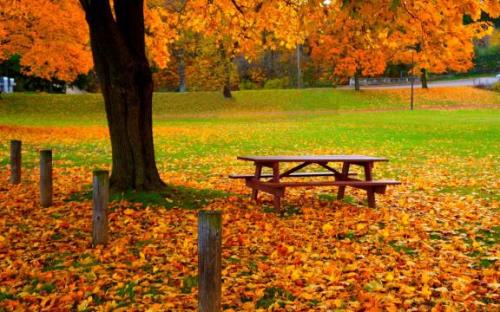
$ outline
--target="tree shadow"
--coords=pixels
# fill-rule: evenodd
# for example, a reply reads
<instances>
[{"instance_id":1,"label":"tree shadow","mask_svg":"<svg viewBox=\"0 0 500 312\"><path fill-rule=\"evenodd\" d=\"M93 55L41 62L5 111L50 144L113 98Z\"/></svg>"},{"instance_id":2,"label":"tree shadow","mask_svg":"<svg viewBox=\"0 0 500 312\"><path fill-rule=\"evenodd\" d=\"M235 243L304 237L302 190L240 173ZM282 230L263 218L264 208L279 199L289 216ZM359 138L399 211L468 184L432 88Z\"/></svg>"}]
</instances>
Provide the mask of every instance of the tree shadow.
<instances>
[{"instance_id":1,"label":"tree shadow","mask_svg":"<svg viewBox=\"0 0 500 312\"><path fill-rule=\"evenodd\" d=\"M226 192L210 189L199 189L175 185L167 185L164 190L157 192L130 191L110 194L110 202L120 201L124 200L131 203L140 204L144 207L151 206L157 206L164 207L168 209L175 208L194 210L203 208L215 200L229 197L231 194ZM92 185L86 185L83 191L70 194L65 200L67 202L78 202L87 201L92 199Z\"/></svg>"}]
</instances>

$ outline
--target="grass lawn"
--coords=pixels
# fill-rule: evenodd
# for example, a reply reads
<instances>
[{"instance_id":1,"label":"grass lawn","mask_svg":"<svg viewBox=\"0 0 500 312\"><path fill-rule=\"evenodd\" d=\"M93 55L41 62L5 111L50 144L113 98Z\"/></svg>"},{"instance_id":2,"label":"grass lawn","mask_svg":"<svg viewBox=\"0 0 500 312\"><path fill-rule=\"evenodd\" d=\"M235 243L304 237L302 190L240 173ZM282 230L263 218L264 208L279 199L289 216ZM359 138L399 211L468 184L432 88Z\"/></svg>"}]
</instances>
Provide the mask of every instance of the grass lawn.
<instances>
[{"instance_id":1,"label":"grass lawn","mask_svg":"<svg viewBox=\"0 0 500 312\"><path fill-rule=\"evenodd\" d=\"M89 249L90 209L89 187L92 168L110 166L110 149L101 97L97 95L66 96L62 95L19 94L4 96L0 101L0 173L7 178L9 139L23 139L24 183L19 186L10 186L4 178L0 184L0 302L7 310L19 308L33 309L61 307L88 310L120 308L128 309L191 310L196 308L196 207L224 210L223 301L225 310L324 311L361 309L365 308L442 310L497 309L499 300L495 282L498 276L500 149L500 96L496 93L470 88L442 88L416 91L416 111L407 111L408 90L365 91L358 93L347 90L270 90L235 92L235 99L226 101L217 93L161 94L155 96L155 138L157 158L162 177L173 188L169 196L131 194L115 197L111 207L112 243L105 249ZM379 209L365 208L363 193L348 190L345 202L334 201L335 192L327 188L289 190L285 202L289 213L283 219L269 209L270 198L263 194L263 206L257 205L248 199L248 191L241 181L230 181L224 177L231 172L252 172L253 168L234 159L240 154L363 154L389 157L391 161L374 168L375 177L399 179L404 185L388 189L388 194L378 197ZM37 203L37 150L45 147L54 148L55 186L55 206L42 210Z\"/></svg>"}]
</instances>

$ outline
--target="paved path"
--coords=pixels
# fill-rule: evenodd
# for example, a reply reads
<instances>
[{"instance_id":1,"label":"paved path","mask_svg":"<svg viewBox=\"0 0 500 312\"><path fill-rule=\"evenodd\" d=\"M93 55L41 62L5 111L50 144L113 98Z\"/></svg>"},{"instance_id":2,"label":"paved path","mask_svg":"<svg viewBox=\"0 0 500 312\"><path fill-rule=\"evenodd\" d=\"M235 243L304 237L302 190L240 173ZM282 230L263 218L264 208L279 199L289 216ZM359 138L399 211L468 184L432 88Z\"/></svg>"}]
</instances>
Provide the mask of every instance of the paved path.
<instances>
[{"instance_id":1,"label":"paved path","mask_svg":"<svg viewBox=\"0 0 500 312\"><path fill-rule=\"evenodd\" d=\"M482 77L484 78L464 79L457 80L439 81L433 81L429 82L429 87L452 87L469 86L473 86L477 85L482 84L490 85L500 80L500 78L492 77ZM409 88L411 84L403 84L401 85L381 85L361 86L361 89L398 89ZM421 84L419 82L415 84L415 88L421 88ZM354 88L351 86L345 86L345 88Z\"/></svg>"}]
</instances>

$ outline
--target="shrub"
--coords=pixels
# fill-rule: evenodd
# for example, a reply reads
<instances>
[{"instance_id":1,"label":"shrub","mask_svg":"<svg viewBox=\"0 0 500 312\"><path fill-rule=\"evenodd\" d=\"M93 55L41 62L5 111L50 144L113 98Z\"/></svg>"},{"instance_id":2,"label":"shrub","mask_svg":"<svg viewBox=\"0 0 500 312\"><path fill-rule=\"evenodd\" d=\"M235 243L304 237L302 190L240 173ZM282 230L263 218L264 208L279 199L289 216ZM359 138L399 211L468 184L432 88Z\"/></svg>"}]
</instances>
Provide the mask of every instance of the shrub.
<instances>
[{"instance_id":1,"label":"shrub","mask_svg":"<svg viewBox=\"0 0 500 312\"><path fill-rule=\"evenodd\" d=\"M286 77L282 78L279 78L267 80L264 85L264 89L285 89L289 87L289 79Z\"/></svg>"},{"instance_id":2,"label":"shrub","mask_svg":"<svg viewBox=\"0 0 500 312\"><path fill-rule=\"evenodd\" d=\"M496 92L500 92L500 81L492 85L492 90Z\"/></svg>"},{"instance_id":3,"label":"shrub","mask_svg":"<svg viewBox=\"0 0 500 312\"><path fill-rule=\"evenodd\" d=\"M252 90L259 89L259 85L253 82L248 80L245 80L239 83L239 90Z\"/></svg>"}]
</instances>

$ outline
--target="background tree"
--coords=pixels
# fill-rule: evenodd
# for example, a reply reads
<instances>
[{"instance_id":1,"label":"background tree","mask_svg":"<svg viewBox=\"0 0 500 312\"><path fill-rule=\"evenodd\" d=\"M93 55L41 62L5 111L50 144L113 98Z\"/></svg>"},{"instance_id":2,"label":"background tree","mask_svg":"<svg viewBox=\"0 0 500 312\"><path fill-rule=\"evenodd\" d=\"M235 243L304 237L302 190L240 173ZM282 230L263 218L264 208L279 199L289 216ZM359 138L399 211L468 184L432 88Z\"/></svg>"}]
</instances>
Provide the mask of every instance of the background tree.
<instances>
[{"instance_id":1,"label":"background tree","mask_svg":"<svg viewBox=\"0 0 500 312\"><path fill-rule=\"evenodd\" d=\"M395 1L394 9L397 17L392 28L392 40L399 44L398 53L394 56L393 61L409 64L414 63L413 74L420 75L423 88L427 88L427 73L443 73L447 71L464 72L473 67L474 47L475 40L483 37L492 32L491 23L480 21L482 12L498 8L498 2L492 1L486 1L464 0L460 1L446 0L440 0L435 3L423 3L417 0ZM471 23L463 23L466 16L470 17ZM413 46L417 49L408 49Z\"/></svg>"},{"instance_id":2,"label":"background tree","mask_svg":"<svg viewBox=\"0 0 500 312\"><path fill-rule=\"evenodd\" d=\"M377 1L355 1L345 2L333 3L322 10L321 25L311 39L313 50L313 60L318 63L327 63L332 67L331 76L344 77L354 77L355 83L355 90L360 91L359 76L375 76L384 73L389 58L394 48L388 40L389 28L390 23L387 22L391 16L388 7Z\"/></svg>"},{"instance_id":3,"label":"background tree","mask_svg":"<svg viewBox=\"0 0 500 312\"><path fill-rule=\"evenodd\" d=\"M254 51L253 46L260 44L262 28L263 24L258 21L264 2L259 2L244 0L237 1L233 0L223 0L219 1L203 0L193 1L189 4L189 12L193 15L191 27L194 31L201 33L212 41L218 51L219 61L217 62L222 68L224 76L222 87L222 91L225 98L231 98L231 74L233 70L233 62L236 56L243 54L247 57L252 57Z\"/></svg>"},{"instance_id":4,"label":"background tree","mask_svg":"<svg viewBox=\"0 0 500 312\"><path fill-rule=\"evenodd\" d=\"M88 28L85 23L84 16L79 4L75 1L59 1L41 0L37 1L23 0L0 0L0 50L0 61L8 60L14 55L18 55L22 71L26 74L50 80L55 79L66 81L73 81L80 73L88 73L92 68L92 58L90 49L88 45Z\"/></svg>"}]
</instances>

